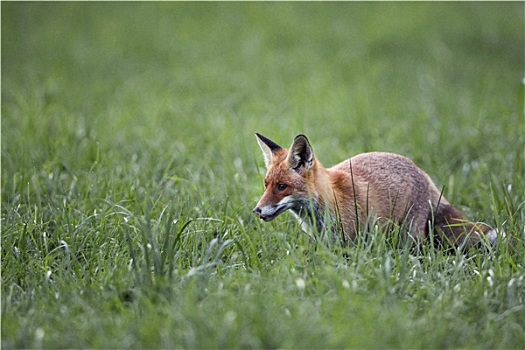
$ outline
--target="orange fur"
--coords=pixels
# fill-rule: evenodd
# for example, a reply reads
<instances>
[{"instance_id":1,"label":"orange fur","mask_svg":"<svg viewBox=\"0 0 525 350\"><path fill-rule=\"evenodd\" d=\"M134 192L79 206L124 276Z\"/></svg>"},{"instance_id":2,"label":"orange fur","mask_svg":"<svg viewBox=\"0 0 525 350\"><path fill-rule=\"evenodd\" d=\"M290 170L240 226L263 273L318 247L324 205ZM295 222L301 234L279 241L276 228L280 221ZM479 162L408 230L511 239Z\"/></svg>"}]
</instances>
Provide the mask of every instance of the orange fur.
<instances>
[{"instance_id":1,"label":"orange fur","mask_svg":"<svg viewBox=\"0 0 525 350\"><path fill-rule=\"evenodd\" d=\"M290 210L300 218L302 222L319 230L328 229L334 231L342 230L345 239L354 240L359 230L367 220L374 219L380 224L385 225L393 223L405 226L409 235L416 241L421 241L428 236L430 224L436 229L438 243L457 246L477 244L489 230L487 226L470 223L443 197L428 175L407 158L396 154L379 152L360 154L329 168L325 168L314 155L307 138L303 135L298 135L289 150L284 149L258 133L257 138L263 152L267 168L265 180L265 191L254 211L260 218L266 221L272 220L286 210Z\"/></svg>"}]
</instances>

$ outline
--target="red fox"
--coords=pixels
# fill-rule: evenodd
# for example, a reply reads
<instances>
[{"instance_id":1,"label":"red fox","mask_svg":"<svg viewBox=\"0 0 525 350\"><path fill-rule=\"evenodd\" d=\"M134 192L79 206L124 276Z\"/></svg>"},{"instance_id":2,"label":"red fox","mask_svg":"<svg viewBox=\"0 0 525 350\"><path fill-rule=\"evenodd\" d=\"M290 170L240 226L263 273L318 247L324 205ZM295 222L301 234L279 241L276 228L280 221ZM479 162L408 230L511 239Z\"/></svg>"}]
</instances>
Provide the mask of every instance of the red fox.
<instances>
[{"instance_id":1,"label":"red fox","mask_svg":"<svg viewBox=\"0 0 525 350\"><path fill-rule=\"evenodd\" d=\"M466 248L479 244L484 241L494 245L497 239L498 232L482 224L471 223L445 199L427 174L406 157L392 153L374 152L357 155L330 168L324 168L315 156L307 137L303 135L296 136L289 150L284 149L266 137L256 133L257 140L262 150L267 170L264 182L266 190L253 211L264 221L270 221L282 213L290 209L300 221L304 229L330 230L334 234L341 234L344 240L353 241L363 224L372 219L380 225L395 224L404 225L410 238L418 242L426 238L433 227L435 234L435 240L438 244Z\"/></svg>"}]
</instances>

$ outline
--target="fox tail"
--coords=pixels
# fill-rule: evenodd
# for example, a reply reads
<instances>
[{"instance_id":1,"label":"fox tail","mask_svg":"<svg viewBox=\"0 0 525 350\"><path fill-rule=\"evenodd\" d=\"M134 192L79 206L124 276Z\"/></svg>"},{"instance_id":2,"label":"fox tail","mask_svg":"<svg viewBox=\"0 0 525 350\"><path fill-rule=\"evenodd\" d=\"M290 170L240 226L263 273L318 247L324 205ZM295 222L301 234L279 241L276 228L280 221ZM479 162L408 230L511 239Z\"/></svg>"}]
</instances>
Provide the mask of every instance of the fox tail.
<instances>
[{"instance_id":1,"label":"fox tail","mask_svg":"<svg viewBox=\"0 0 525 350\"><path fill-rule=\"evenodd\" d=\"M440 203L433 214L433 218L434 230L437 234L436 240L438 244L445 245L450 245L468 249L473 246L477 246L488 243L491 247L495 247L498 241L498 237L505 238L505 232L493 229L482 223L473 223L468 220L456 209L449 204Z\"/></svg>"}]
</instances>

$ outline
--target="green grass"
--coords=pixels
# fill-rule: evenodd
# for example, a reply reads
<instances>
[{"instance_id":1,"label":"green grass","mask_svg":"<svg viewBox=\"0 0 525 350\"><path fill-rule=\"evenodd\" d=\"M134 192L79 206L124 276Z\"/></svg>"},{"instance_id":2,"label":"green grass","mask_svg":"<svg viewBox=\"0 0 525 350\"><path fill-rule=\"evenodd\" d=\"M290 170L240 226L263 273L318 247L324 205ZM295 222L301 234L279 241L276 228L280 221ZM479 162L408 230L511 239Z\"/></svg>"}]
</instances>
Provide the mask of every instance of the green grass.
<instances>
[{"instance_id":1,"label":"green grass","mask_svg":"<svg viewBox=\"0 0 525 350\"><path fill-rule=\"evenodd\" d=\"M1 184L2 348L525 348L525 154L525 135L523 115L524 3L10 3L2 2L2 134ZM431 175L448 199L471 218L505 230L508 238L491 251L447 254L428 247L416 254L385 239L386 232L365 233L354 246L339 246L310 240L288 213L268 224L259 222L251 212L263 190L264 163L253 132L260 132L286 147L297 133L307 134L319 159L328 166L360 152L375 150L397 152L410 157Z\"/></svg>"}]
</instances>

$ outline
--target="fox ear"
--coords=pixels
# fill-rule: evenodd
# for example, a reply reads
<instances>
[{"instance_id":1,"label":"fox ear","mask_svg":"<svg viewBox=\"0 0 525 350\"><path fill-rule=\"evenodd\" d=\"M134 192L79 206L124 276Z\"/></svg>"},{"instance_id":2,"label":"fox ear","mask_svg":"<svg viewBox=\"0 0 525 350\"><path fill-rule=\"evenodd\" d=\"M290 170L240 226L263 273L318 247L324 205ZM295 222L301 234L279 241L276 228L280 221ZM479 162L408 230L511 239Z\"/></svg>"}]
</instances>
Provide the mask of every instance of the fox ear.
<instances>
[{"instance_id":1,"label":"fox ear","mask_svg":"<svg viewBox=\"0 0 525 350\"><path fill-rule=\"evenodd\" d=\"M288 163L290 168L301 174L310 169L314 164L314 154L311 146L306 136L304 135L298 135L294 140L289 152L288 159Z\"/></svg>"},{"instance_id":2,"label":"fox ear","mask_svg":"<svg viewBox=\"0 0 525 350\"><path fill-rule=\"evenodd\" d=\"M283 149L282 148L274 142L269 139L258 133L255 133L259 145L263 152L266 167L268 168L271 164L273 157L274 154L279 151Z\"/></svg>"}]
</instances>

